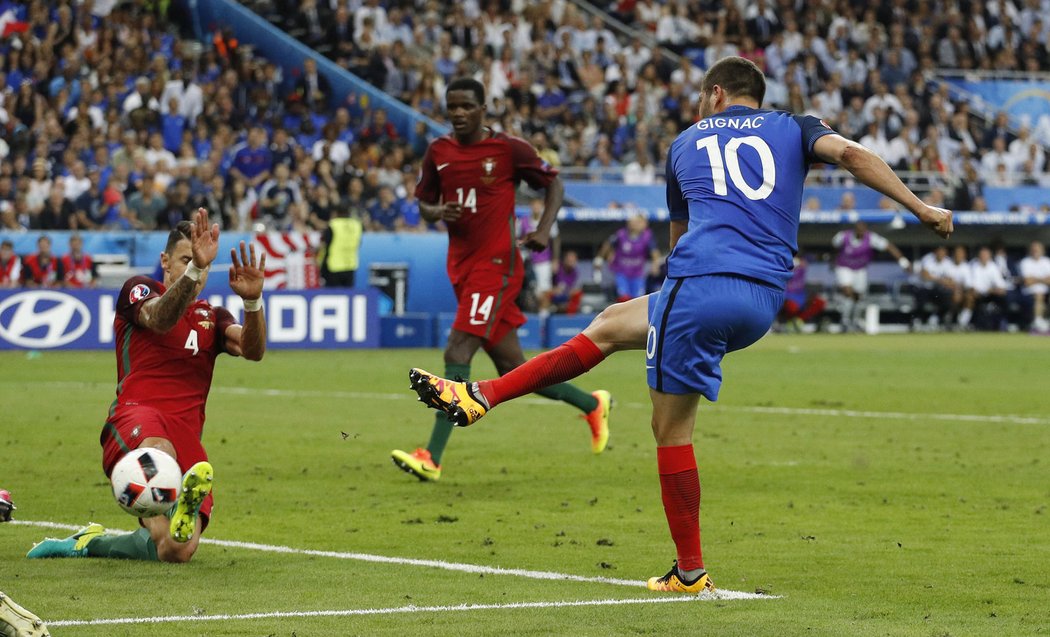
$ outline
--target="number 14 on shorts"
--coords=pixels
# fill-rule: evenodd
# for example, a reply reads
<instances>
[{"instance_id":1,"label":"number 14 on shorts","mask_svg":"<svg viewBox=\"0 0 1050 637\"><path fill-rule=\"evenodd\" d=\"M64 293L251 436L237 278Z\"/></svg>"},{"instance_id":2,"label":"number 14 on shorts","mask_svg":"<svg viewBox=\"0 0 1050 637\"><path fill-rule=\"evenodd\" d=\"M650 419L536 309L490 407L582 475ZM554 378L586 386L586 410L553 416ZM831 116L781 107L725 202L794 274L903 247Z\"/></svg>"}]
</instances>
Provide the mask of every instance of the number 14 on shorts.
<instances>
[{"instance_id":1,"label":"number 14 on shorts","mask_svg":"<svg viewBox=\"0 0 1050 637\"><path fill-rule=\"evenodd\" d=\"M494 304L494 295L485 296L483 301L480 293L471 293L470 325L483 325L489 322L490 315Z\"/></svg>"}]
</instances>

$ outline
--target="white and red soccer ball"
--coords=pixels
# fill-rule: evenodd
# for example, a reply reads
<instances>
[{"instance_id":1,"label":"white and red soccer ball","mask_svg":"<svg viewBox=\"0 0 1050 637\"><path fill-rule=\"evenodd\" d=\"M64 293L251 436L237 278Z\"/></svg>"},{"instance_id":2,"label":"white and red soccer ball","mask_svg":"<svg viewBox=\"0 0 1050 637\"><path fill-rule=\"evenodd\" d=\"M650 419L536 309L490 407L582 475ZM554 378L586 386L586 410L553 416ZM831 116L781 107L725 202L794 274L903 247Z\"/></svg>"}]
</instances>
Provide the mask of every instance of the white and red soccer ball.
<instances>
[{"instance_id":1,"label":"white and red soccer ball","mask_svg":"<svg viewBox=\"0 0 1050 637\"><path fill-rule=\"evenodd\" d=\"M114 496L118 504L131 515L142 518L166 514L176 502L180 493L182 481L182 472L175 459L168 454L155 448L139 448L128 453L115 464L110 476Z\"/></svg>"}]
</instances>

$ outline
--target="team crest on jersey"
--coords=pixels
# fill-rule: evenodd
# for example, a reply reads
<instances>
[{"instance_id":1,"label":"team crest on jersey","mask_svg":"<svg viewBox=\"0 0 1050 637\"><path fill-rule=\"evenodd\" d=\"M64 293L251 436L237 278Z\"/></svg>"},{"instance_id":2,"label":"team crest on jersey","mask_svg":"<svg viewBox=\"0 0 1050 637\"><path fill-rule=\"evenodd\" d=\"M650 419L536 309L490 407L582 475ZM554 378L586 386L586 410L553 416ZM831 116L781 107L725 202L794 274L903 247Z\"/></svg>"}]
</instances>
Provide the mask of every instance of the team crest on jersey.
<instances>
[{"instance_id":1,"label":"team crest on jersey","mask_svg":"<svg viewBox=\"0 0 1050 637\"><path fill-rule=\"evenodd\" d=\"M495 178L493 174L497 164L496 158L487 157L482 160L483 177L482 175L481 181L487 185L492 183Z\"/></svg>"},{"instance_id":2,"label":"team crest on jersey","mask_svg":"<svg viewBox=\"0 0 1050 637\"><path fill-rule=\"evenodd\" d=\"M130 303L133 304L138 302L150 295L151 291L148 285L142 284L138 284L130 290L129 299Z\"/></svg>"},{"instance_id":3,"label":"team crest on jersey","mask_svg":"<svg viewBox=\"0 0 1050 637\"><path fill-rule=\"evenodd\" d=\"M199 327L206 330L211 330L215 324L211 321L200 321L198 324Z\"/></svg>"}]
</instances>

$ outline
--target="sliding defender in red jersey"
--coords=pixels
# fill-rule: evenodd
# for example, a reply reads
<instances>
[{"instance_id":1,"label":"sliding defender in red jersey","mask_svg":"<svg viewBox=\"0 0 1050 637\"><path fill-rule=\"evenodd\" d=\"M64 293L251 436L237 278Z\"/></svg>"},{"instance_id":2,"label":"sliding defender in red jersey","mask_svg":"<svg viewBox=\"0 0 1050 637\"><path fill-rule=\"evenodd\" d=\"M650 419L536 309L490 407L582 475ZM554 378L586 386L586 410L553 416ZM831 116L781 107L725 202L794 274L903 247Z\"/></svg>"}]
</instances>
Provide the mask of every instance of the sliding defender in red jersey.
<instances>
[{"instance_id":1,"label":"sliding defender in red jersey","mask_svg":"<svg viewBox=\"0 0 1050 637\"><path fill-rule=\"evenodd\" d=\"M211 515L213 470L201 441L205 417L205 408L217 355L224 353L255 361L262 360L266 346L266 325L262 306L265 254L257 260L254 248L231 250L230 288L244 300L245 320L241 326L229 311L198 299L218 250L219 226L208 227L208 212L201 207L193 222L182 221L171 232L161 259L164 283L140 275L127 280L119 294L114 322L118 385L101 436L103 467L107 477L118 460L132 450L142 447L155 448L174 457L184 472L182 494L170 515L141 519L144 528L128 535L106 536L101 525L91 524L67 539L45 539L30 551L27 557L103 557L181 562L190 561Z\"/></svg>"}]
</instances>

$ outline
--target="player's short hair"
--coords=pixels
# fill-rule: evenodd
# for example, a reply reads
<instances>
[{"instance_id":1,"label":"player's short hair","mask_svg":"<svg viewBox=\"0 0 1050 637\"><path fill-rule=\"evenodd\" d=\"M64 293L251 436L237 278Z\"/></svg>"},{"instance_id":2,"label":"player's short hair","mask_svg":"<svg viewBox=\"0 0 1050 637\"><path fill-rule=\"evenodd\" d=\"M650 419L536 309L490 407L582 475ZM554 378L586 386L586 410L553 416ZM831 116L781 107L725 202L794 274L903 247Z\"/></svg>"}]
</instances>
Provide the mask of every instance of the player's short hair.
<instances>
[{"instance_id":1,"label":"player's short hair","mask_svg":"<svg viewBox=\"0 0 1050 637\"><path fill-rule=\"evenodd\" d=\"M168 255L172 254L178 242L184 240L191 240L192 225L190 221L183 220L179 222L169 233L165 247L165 251Z\"/></svg>"},{"instance_id":2,"label":"player's short hair","mask_svg":"<svg viewBox=\"0 0 1050 637\"><path fill-rule=\"evenodd\" d=\"M453 91L465 91L472 92L475 96L479 104L485 105L485 89L481 82L469 77L455 79L446 86L446 95Z\"/></svg>"},{"instance_id":3,"label":"player's short hair","mask_svg":"<svg viewBox=\"0 0 1050 637\"><path fill-rule=\"evenodd\" d=\"M719 85L731 97L747 96L754 99L759 105L763 103L766 85L763 73L752 61L736 56L732 56L720 60L710 67L703 79L701 88L701 92L709 92L715 85Z\"/></svg>"},{"instance_id":4,"label":"player's short hair","mask_svg":"<svg viewBox=\"0 0 1050 637\"><path fill-rule=\"evenodd\" d=\"M4 247L11 248L13 249L14 245L12 241L8 239L4 239L1 243L0 241L0 247Z\"/></svg>"}]
</instances>

